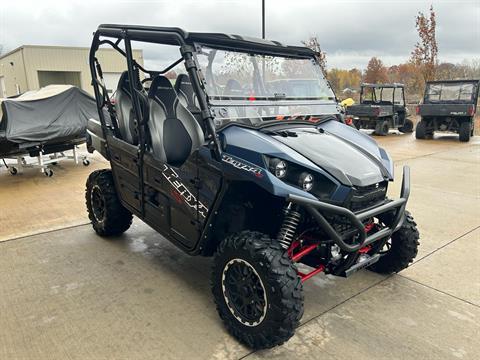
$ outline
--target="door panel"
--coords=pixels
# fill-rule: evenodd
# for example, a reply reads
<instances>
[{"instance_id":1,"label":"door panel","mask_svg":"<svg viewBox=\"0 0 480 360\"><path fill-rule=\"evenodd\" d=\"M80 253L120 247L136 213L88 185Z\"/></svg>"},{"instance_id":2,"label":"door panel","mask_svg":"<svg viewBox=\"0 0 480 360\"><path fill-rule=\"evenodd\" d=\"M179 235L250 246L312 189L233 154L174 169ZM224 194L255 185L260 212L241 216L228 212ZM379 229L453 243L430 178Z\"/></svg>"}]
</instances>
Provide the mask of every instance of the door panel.
<instances>
[{"instance_id":1,"label":"door panel","mask_svg":"<svg viewBox=\"0 0 480 360\"><path fill-rule=\"evenodd\" d=\"M210 150L206 148L202 148L199 152L198 161L198 176L201 185L199 191L199 204L200 202L199 210L202 210L206 214L212 209L217 196L220 191L222 178L222 170L214 165L217 163L212 160ZM208 216L203 216L200 212L199 221L203 228Z\"/></svg>"},{"instance_id":2,"label":"door panel","mask_svg":"<svg viewBox=\"0 0 480 360\"><path fill-rule=\"evenodd\" d=\"M195 180L197 173L197 168L196 163L197 159L196 154L192 154L188 160L179 168L172 167L157 160L149 153L145 153L144 160L145 202L149 205L145 207L145 217L148 223L157 230L169 235L178 241L185 247L189 249L193 248L197 243L200 233L197 220L198 216L198 190L195 184Z\"/></svg>"},{"instance_id":3,"label":"door panel","mask_svg":"<svg viewBox=\"0 0 480 360\"><path fill-rule=\"evenodd\" d=\"M138 151L138 147L111 136L108 139L112 170L114 176L117 193L118 193L123 204L126 207L137 215L140 214L140 190L137 164L138 160L137 155Z\"/></svg>"}]
</instances>

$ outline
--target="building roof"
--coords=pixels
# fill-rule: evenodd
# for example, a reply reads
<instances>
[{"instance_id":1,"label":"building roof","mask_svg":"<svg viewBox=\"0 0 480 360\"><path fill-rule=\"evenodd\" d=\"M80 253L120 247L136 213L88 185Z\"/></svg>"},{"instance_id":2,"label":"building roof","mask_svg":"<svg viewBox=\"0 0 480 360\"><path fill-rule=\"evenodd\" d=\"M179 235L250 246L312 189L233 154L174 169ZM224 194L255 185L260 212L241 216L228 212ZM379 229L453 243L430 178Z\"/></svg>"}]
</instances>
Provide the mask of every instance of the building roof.
<instances>
[{"instance_id":1,"label":"building roof","mask_svg":"<svg viewBox=\"0 0 480 360\"><path fill-rule=\"evenodd\" d=\"M55 49L76 50L82 50L89 51L89 47L68 46L52 45L22 45L18 47L11 50L4 54L0 54L0 60L8 56L25 48L51 49ZM102 51L115 51L114 49L108 48L103 48L99 50ZM138 49L137 49L133 49L133 51L142 51Z\"/></svg>"}]
</instances>

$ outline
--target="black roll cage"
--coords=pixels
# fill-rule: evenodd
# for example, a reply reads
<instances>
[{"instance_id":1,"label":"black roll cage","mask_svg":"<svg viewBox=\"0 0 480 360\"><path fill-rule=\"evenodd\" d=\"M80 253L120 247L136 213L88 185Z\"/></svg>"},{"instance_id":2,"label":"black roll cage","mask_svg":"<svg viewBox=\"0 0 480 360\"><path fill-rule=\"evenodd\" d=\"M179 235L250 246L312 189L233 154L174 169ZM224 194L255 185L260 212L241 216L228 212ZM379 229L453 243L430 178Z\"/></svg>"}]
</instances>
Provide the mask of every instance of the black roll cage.
<instances>
[{"instance_id":1,"label":"black roll cage","mask_svg":"<svg viewBox=\"0 0 480 360\"><path fill-rule=\"evenodd\" d=\"M154 27L130 25L119 25L105 24L99 26L94 34L89 55L89 62L99 118L103 137L107 140L107 131L112 131L114 135L119 135L119 131L114 108L111 102L104 82L101 66L95 55L101 45L108 45L112 47L126 58L130 91L135 118L139 144L137 152L137 171L139 178L140 193L144 193L144 178L143 166L147 143L146 135L147 131L148 111L142 108L140 97L144 98L143 87L140 82L139 71L149 74L151 78L159 74L165 73L183 61L188 74L200 108L200 115L204 122L206 131L205 139L214 159L221 162L222 148L213 121L213 116L208 103L203 76L199 73L198 65L194 56L196 43L219 49L234 50L245 52L252 52L265 55L280 56L296 58L311 58L315 60L315 54L312 50L305 47L286 46L278 42L217 33L189 33L179 28L169 27ZM131 42L133 41L180 46L181 58L176 61L161 71L151 71L138 64L133 57ZM144 197L140 196L140 202L141 216L145 215ZM103 110L106 105L109 113L111 125L107 124ZM105 149L107 158L110 158L109 144L106 140ZM125 50L121 49L118 45L123 41Z\"/></svg>"},{"instance_id":2,"label":"black roll cage","mask_svg":"<svg viewBox=\"0 0 480 360\"><path fill-rule=\"evenodd\" d=\"M462 79L458 80L443 80L427 81L425 85L425 89L423 99L423 103L430 103L432 100L427 100L429 93L430 85L453 85L472 84L474 87L471 97L470 101L465 103L471 103L475 104L477 103L480 90L480 80L474 79L469 80L467 79ZM456 100L443 100L443 101L447 102L454 101ZM441 100L438 102L443 102ZM460 91L459 94L460 97ZM441 98L441 92L440 95ZM443 86L442 89L443 91Z\"/></svg>"},{"instance_id":3,"label":"black roll cage","mask_svg":"<svg viewBox=\"0 0 480 360\"><path fill-rule=\"evenodd\" d=\"M198 99L201 112L201 116L205 123L206 139L215 159L221 160L221 147L216 132L204 87L204 81L198 72L198 66L194 58L195 44L205 45L217 49L235 50L243 52L253 52L266 55L273 55L298 58L310 58L315 59L315 54L312 50L305 47L285 46L279 42L218 33L189 33L179 28L171 27L155 27L128 25L102 24L94 34L89 56L89 61L92 78L92 85L94 89L103 135L106 136L107 123L102 109L106 106L109 111L111 119L111 128L115 134L118 134L118 127L113 107L111 103L104 83L101 67L95 55L101 45L110 45L127 59L127 67L133 106L137 121L137 128L139 136L139 146L140 166L146 146L145 131L146 120L142 111L139 97L144 96L139 89L135 87L138 83L138 70L150 75L152 78L159 74L164 74L183 61ZM179 59L161 71L155 71L147 70L133 59L131 43L133 41L179 46L181 55ZM118 46L123 40L125 51Z\"/></svg>"},{"instance_id":4,"label":"black roll cage","mask_svg":"<svg viewBox=\"0 0 480 360\"><path fill-rule=\"evenodd\" d=\"M393 89L392 104L392 106L395 106L395 89L401 89L402 93L402 97L404 107L406 103L405 101L405 97L404 86L403 84L373 84L363 83L365 84L361 84L360 99L360 103L363 103L363 99L364 89L367 88L375 90L376 89L380 89L380 101L382 101L383 91L384 88ZM375 98L375 103L377 100L376 95L376 91L372 91Z\"/></svg>"}]
</instances>

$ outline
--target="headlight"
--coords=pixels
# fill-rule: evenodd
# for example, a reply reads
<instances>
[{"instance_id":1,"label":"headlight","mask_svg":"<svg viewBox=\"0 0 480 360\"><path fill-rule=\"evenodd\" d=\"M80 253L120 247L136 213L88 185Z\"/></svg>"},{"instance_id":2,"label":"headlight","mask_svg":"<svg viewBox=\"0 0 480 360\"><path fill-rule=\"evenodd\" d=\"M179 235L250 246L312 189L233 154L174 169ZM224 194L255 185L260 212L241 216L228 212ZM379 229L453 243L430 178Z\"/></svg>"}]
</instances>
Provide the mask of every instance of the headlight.
<instances>
[{"instance_id":1,"label":"headlight","mask_svg":"<svg viewBox=\"0 0 480 360\"><path fill-rule=\"evenodd\" d=\"M284 182L298 188L310 193L321 200L328 200L338 186L336 183L331 180L325 175L319 172L313 172L312 170L292 162L277 158L265 156L265 163L268 167L269 171Z\"/></svg>"},{"instance_id":2,"label":"headlight","mask_svg":"<svg viewBox=\"0 0 480 360\"><path fill-rule=\"evenodd\" d=\"M314 183L314 179L312 175L306 172L302 172L299 177L299 186L303 188L302 189L308 192L312 190Z\"/></svg>"},{"instance_id":3,"label":"headlight","mask_svg":"<svg viewBox=\"0 0 480 360\"><path fill-rule=\"evenodd\" d=\"M276 158L272 158L269 162L269 167L271 172L278 178L284 178L287 172L287 165L285 161Z\"/></svg>"}]
</instances>

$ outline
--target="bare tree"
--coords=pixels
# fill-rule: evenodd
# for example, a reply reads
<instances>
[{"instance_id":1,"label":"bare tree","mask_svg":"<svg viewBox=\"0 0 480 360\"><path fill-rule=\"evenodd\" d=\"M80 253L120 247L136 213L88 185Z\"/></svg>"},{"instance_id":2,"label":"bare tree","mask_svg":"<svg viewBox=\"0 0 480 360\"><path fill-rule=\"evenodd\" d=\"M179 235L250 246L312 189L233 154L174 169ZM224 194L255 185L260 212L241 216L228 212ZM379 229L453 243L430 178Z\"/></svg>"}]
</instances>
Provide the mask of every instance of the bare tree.
<instances>
[{"instance_id":1,"label":"bare tree","mask_svg":"<svg viewBox=\"0 0 480 360\"><path fill-rule=\"evenodd\" d=\"M313 36L308 39L309 40L303 41L302 40L302 44L314 51L316 59L318 62L320 66L325 77L327 76L327 67L326 52L322 51L320 44L318 40L317 36Z\"/></svg>"},{"instance_id":2,"label":"bare tree","mask_svg":"<svg viewBox=\"0 0 480 360\"><path fill-rule=\"evenodd\" d=\"M434 80L435 76L437 62L438 48L436 38L436 15L432 5L431 7L428 16L419 11L416 17L416 28L421 41L416 43L415 47L411 54L411 62L419 68L424 81Z\"/></svg>"}]
</instances>

